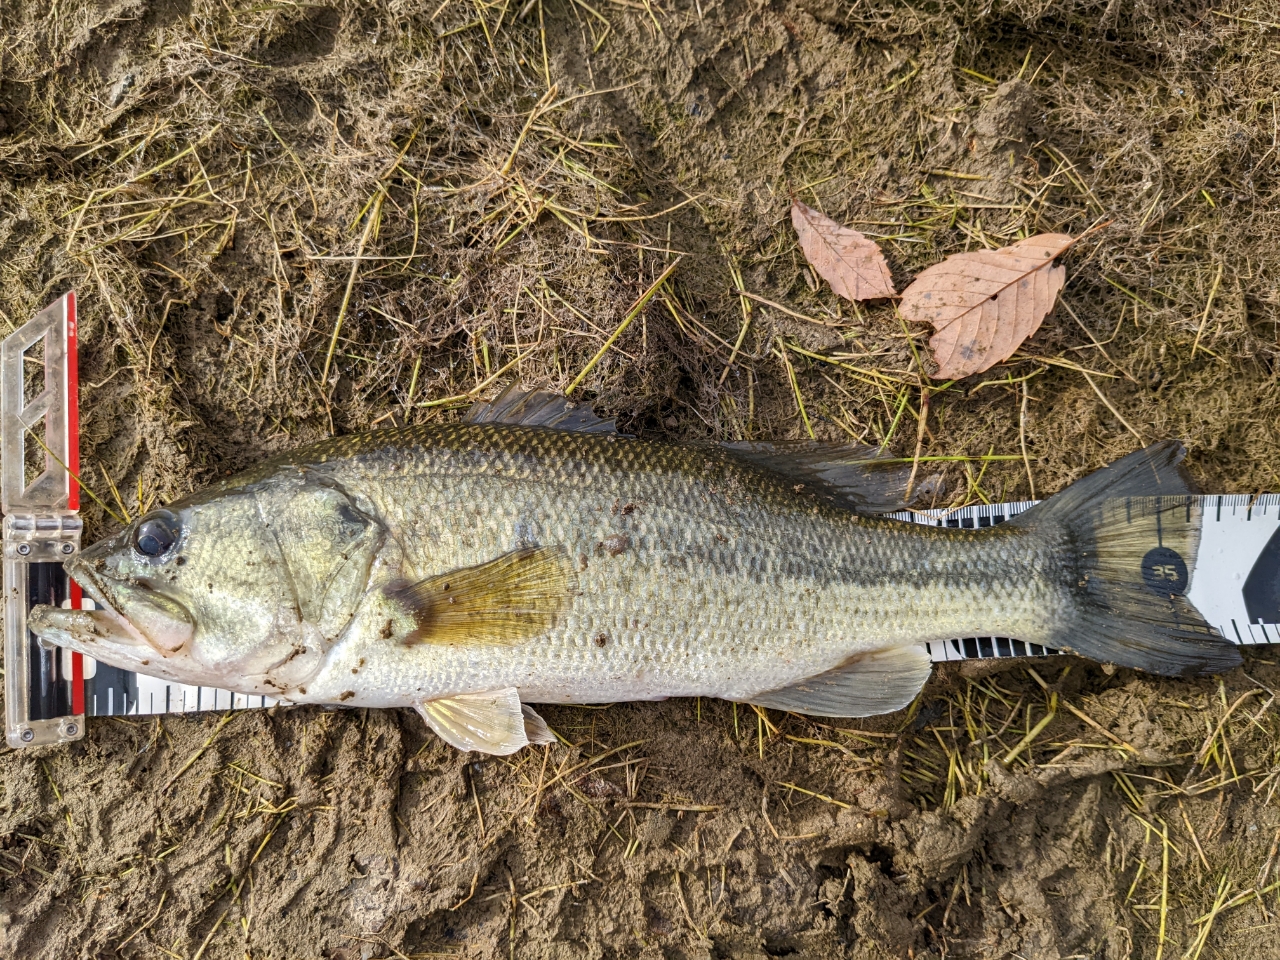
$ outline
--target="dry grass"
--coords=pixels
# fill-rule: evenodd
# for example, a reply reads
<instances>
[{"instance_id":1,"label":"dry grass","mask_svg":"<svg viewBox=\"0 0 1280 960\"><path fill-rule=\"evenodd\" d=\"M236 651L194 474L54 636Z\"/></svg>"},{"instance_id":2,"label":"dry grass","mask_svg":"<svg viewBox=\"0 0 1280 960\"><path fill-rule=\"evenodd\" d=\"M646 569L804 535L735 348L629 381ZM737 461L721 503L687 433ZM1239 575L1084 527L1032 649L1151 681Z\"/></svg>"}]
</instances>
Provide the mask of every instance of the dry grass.
<instances>
[{"instance_id":1,"label":"dry grass","mask_svg":"<svg viewBox=\"0 0 1280 960\"><path fill-rule=\"evenodd\" d=\"M13 326L69 286L81 292L85 482L125 517L277 449L331 434L447 417L510 378L570 390L645 437L844 437L885 446L948 504L1043 495L1146 441L1181 436L1206 487L1226 492L1277 489L1280 217L1275 17L1263 5L1052 0L926 5L876 0L837 7L631 0L274 3L150 0L42 4L9 0L0 9L0 326ZM437 955L457 949L459 924L488 937L496 956L548 939L546 918L620 910L577 934L726 951L835 949L819 928L887 949L970 955L1069 940L1114 956L1206 957L1270 941L1280 881L1280 749L1266 660L1224 685L1154 682L1054 663L950 676L905 716L854 730L716 704L555 712L563 745L474 771L390 719L302 713L202 730L192 721L102 727L77 764L8 756L0 860L5 897L82 897L97 942L124 955L229 956L267 933L259 903L292 909L290 872L315 848L359 859L354 875L308 880L336 901L387 865L361 858L376 847L415 877L377 896L403 906L403 920L346 913L339 956ZM905 329L890 304L851 307L813 281L785 219L791 194L881 242L899 283L941 256L1042 231L1094 232L1070 254L1062 305L1014 360L968 382L929 382L924 331ZM114 847L92 801L64 804L58 786L110 767L112 750L136 758L104 776L104 796L144 783L159 796ZM1036 860L1015 890L1006 870L1022 856ZM280 938L312 928L279 915ZM90 506L91 536L111 524Z\"/></svg>"},{"instance_id":2,"label":"dry grass","mask_svg":"<svg viewBox=\"0 0 1280 960\"><path fill-rule=\"evenodd\" d=\"M85 297L87 481L138 508L278 447L326 434L445 415L509 377L585 390L635 431L706 436L851 436L933 464L945 475L943 503L1048 491L1139 443L1174 434L1190 441L1198 469L1215 488L1256 490L1280 483L1263 454L1276 446L1276 304L1273 80L1260 65L1269 34L1244 8L1194 17L1112 9L1100 39L1078 37L1065 13L1016 6L968 22L950 46L933 40L941 22L907 7L860 8L838 23L798 8L756 26L733 16L571 4L550 17L541 5L340 8L159 3L87 9L88 29L72 29L59 10L13 3L4 10L4 244L5 315L11 323L68 285ZM879 238L900 278L949 253L1045 230L1097 231L1067 259L1072 276L1059 311L1014 361L971 382L935 385L921 379L923 331L905 331L889 304L852 308L812 281L783 218L790 191ZM636 55L677 32L697 39L691 70L646 72ZM685 258L632 324L625 311L680 254Z\"/></svg>"}]
</instances>

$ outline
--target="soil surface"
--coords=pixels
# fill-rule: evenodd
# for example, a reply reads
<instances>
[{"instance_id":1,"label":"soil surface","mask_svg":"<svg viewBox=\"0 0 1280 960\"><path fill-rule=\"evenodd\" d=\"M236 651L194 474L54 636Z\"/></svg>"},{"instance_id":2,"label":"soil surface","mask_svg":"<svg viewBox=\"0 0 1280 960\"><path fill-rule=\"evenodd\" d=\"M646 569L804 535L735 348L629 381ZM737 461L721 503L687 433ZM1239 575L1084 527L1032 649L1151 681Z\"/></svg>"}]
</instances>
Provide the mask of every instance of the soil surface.
<instances>
[{"instance_id":1,"label":"soil surface","mask_svg":"<svg viewBox=\"0 0 1280 960\"><path fill-rule=\"evenodd\" d=\"M669 438L854 438L915 460L940 505L1043 496L1148 441L1181 437L1197 480L1214 493L1277 490L1280 221L1278 124L1280 29L1268 4L1098 0L848 0L431 0L67 0L5 0L0 11L0 318L5 333L69 287L81 294L83 465L90 541L138 513L281 449L324 436L448 418L511 379L574 392L636 435ZM407 711L287 710L95 722L73 747L0 752L0 953L9 957L371 958L1274 957L1280 876L1280 740L1276 654L1263 648L1223 678L1165 680L1062 658L948 665L901 715L829 724L707 700L544 710L563 743L499 759L454 753ZM899 285L948 253L1007 244L1034 232L1091 233L1064 257L1069 279L1057 310L1009 363L954 385L928 381L927 331L903 327L890 302L854 307L835 298L802 262L787 215L792 195L880 241ZM631 307L673 263L674 271L637 314Z\"/></svg>"}]
</instances>

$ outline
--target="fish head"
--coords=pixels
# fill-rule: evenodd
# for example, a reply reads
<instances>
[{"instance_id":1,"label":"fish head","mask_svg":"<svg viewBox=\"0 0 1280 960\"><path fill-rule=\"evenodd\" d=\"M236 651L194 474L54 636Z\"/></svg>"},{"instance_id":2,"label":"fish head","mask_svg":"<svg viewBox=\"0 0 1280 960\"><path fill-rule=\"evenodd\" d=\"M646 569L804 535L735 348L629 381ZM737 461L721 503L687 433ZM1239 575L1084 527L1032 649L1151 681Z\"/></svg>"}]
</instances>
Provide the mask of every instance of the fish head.
<instances>
[{"instance_id":1,"label":"fish head","mask_svg":"<svg viewBox=\"0 0 1280 960\"><path fill-rule=\"evenodd\" d=\"M47 640L117 667L188 684L201 684L286 698L305 693L305 684L323 665L326 653L353 613L367 584L369 568L381 538L370 518L325 487L317 497L314 483L268 484L215 496L197 497L151 512L66 562L65 568L98 608L90 611L35 607L28 620L32 631Z\"/></svg>"}]
</instances>

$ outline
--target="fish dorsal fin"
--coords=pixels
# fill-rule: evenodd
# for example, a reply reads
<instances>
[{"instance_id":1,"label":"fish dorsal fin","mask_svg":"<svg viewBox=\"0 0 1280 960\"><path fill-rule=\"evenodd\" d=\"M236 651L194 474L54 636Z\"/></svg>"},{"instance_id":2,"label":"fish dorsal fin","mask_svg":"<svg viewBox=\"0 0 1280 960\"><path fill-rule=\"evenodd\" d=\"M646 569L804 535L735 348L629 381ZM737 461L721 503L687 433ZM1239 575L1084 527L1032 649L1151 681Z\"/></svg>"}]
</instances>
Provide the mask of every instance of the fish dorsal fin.
<instances>
[{"instance_id":1,"label":"fish dorsal fin","mask_svg":"<svg viewBox=\"0 0 1280 960\"><path fill-rule=\"evenodd\" d=\"M487 423L538 426L572 432L617 434L616 421L596 417L589 404L571 402L561 395L548 391L525 388L517 383L511 383L496 399L474 403L463 418L465 423Z\"/></svg>"},{"instance_id":2,"label":"fish dorsal fin","mask_svg":"<svg viewBox=\"0 0 1280 960\"><path fill-rule=\"evenodd\" d=\"M531 742L524 712L517 689L513 687L431 700L415 704L416 708L426 722L439 737L459 750L481 752L494 755L510 755ZM542 722L542 732L547 729Z\"/></svg>"},{"instance_id":3,"label":"fish dorsal fin","mask_svg":"<svg viewBox=\"0 0 1280 960\"><path fill-rule=\"evenodd\" d=\"M734 456L757 467L776 474L793 484L803 484L805 492L823 497L864 514L890 513L907 508L906 494L910 476L910 464L891 462L873 446L836 442L803 440L766 442L758 441L729 442L720 445Z\"/></svg>"},{"instance_id":4,"label":"fish dorsal fin","mask_svg":"<svg viewBox=\"0 0 1280 960\"><path fill-rule=\"evenodd\" d=\"M753 695L744 700L763 707L817 716L860 717L884 714L904 708L915 698L930 676L931 660L923 646L911 645L879 650L856 656L835 668L790 686Z\"/></svg>"},{"instance_id":5,"label":"fish dorsal fin","mask_svg":"<svg viewBox=\"0 0 1280 960\"><path fill-rule=\"evenodd\" d=\"M561 546L518 549L482 564L433 576L416 583L387 588L387 597L402 608L412 622L408 630L400 634L400 642L406 645L421 643L474 646L515 644L537 637L551 629L568 606L576 589L576 578L566 550Z\"/></svg>"}]
</instances>

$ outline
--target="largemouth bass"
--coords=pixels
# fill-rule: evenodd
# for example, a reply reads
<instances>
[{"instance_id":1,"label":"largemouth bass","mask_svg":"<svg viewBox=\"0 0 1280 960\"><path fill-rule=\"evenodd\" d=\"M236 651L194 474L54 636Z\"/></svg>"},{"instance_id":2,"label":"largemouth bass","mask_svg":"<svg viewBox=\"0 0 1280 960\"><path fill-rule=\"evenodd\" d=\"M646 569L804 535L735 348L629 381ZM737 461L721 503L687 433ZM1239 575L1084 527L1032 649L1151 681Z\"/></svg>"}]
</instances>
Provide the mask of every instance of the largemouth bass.
<instances>
[{"instance_id":1,"label":"largemouth bass","mask_svg":"<svg viewBox=\"0 0 1280 960\"><path fill-rule=\"evenodd\" d=\"M296 702L368 707L414 706L440 737L461 749L506 754L551 735L528 703L592 703L705 695L819 716L866 716L908 706L931 674L922 642L969 636L1006 636L1164 675L1219 671L1240 663L1238 651L1215 633L1186 600L1198 530L1179 443L1156 444L1098 472L1008 523L981 531L922 526L870 515L891 507L863 448L817 442L678 445L634 439L558 397L512 388L456 425L392 429L308 446L154 511L65 564L99 609L84 612L37 606L29 624L41 637L109 664L181 683L209 685ZM1143 577L1153 551L1169 570L1185 562L1180 591Z\"/></svg>"}]
</instances>

